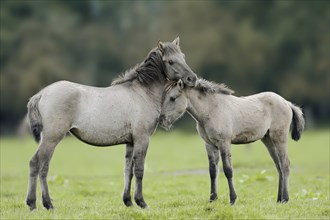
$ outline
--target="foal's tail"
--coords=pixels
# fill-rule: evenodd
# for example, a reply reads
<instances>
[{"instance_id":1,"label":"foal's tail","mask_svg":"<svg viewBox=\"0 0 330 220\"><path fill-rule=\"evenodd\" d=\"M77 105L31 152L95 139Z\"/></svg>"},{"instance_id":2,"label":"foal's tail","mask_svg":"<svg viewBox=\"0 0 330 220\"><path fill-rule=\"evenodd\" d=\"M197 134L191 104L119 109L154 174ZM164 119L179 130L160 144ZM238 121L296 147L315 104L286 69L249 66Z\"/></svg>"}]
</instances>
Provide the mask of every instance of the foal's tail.
<instances>
[{"instance_id":1,"label":"foal's tail","mask_svg":"<svg viewBox=\"0 0 330 220\"><path fill-rule=\"evenodd\" d=\"M304 130L305 125L305 121L303 115L302 109L299 107L289 102L291 108L293 113L291 125L292 129L291 134L292 139L296 141L297 141L300 139L302 131Z\"/></svg>"},{"instance_id":2,"label":"foal's tail","mask_svg":"<svg viewBox=\"0 0 330 220\"><path fill-rule=\"evenodd\" d=\"M38 106L39 102L41 98L41 94L37 94L30 98L30 99L27 105L28 110L28 114L27 114L29 121L30 127L33 135L36 141L39 142L41 138L41 135L40 135L43 128L41 115L40 114Z\"/></svg>"}]
</instances>

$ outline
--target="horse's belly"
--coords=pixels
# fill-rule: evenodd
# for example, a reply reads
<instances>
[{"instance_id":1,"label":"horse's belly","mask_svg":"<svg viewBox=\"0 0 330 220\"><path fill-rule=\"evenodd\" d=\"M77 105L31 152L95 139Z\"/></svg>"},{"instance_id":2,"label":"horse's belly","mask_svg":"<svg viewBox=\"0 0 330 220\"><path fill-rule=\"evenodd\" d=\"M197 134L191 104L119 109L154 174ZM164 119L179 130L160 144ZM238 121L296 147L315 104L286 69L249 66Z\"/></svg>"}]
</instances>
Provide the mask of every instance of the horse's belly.
<instances>
[{"instance_id":1,"label":"horse's belly","mask_svg":"<svg viewBox=\"0 0 330 220\"><path fill-rule=\"evenodd\" d=\"M108 146L120 144L128 143L132 142L132 139L130 129L124 127L116 129L112 128L103 127L99 127L97 128L93 126L85 127L80 127L78 126L71 129L70 132L79 139L84 142L92 145L99 146Z\"/></svg>"}]
</instances>

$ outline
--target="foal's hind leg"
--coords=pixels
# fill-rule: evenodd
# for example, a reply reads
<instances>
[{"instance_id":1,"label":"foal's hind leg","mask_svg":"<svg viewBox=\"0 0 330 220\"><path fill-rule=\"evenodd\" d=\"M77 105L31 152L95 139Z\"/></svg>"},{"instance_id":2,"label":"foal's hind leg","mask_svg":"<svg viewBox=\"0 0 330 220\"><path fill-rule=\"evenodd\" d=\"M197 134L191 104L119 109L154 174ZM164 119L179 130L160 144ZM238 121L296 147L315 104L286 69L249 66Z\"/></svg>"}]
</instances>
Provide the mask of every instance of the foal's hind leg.
<instances>
[{"instance_id":1,"label":"foal's hind leg","mask_svg":"<svg viewBox=\"0 0 330 220\"><path fill-rule=\"evenodd\" d=\"M212 145L206 143L205 146L207 151L209 163L209 172L211 183L210 202L211 202L215 201L218 197L218 172L219 154L219 149L216 147Z\"/></svg>"},{"instance_id":2,"label":"foal's hind leg","mask_svg":"<svg viewBox=\"0 0 330 220\"><path fill-rule=\"evenodd\" d=\"M276 138L272 138L271 133L269 135L265 136L262 140L262 141L266 146L276 166L278 172L279 178L278 194L277 198L277 202L284 203L285 203L289 200L288 187L288 181L290 170L290 162L288 158L287 147L287 135L285 134L279 136L281 137L274 139Z\"/></svg>"},{"instance_id":3,"label":"foal's hind leg","mask_svg":"<svg viewBox=\"0 0 330 220\"><path fill-rule=\"evenodd\" d=\"M127 206L131 206L134 204L132 204L130 191L131 187L131 182L133 175L133 145L131 144L126 144L125 166L124 173L124 187L123 196L122 196L124 204Z\"/></svg>"}]
</instances>

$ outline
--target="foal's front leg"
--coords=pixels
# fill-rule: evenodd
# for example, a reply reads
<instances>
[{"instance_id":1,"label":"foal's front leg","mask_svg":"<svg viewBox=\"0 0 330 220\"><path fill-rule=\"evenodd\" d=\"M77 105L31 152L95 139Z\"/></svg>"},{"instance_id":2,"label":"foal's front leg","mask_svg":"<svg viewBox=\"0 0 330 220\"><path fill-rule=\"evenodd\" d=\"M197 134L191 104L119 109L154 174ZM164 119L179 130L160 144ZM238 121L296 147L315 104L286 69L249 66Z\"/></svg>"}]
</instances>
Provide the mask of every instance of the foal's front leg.
<instances>
[{"instance_id":1,"label":"foal's front leg","mask_svg":"<svg viewBox=\"0 0 330 220\"><path fill-rule=\"evenodd\" d=\"M218 170L219 154L219 150L217 147L206 143L205 146L207 151L209 163L209 171L211 183L210 199L210 203L211 202L215 201L218 197Z\"/></svg>"},{"instance_id":2,"label":"foal's front leg","mask_svg":"<svg viewBox=\"0 0 330 220\"><path fill-rule=\"evenodd\" d=\"M144 200L142 192L142 183L144 172L144 168L145 158L147 151L149 142L149 138L140 138L140 139L134 141L133 157L134 169L133 167L134 175L136 180L135 185L135 192L134 197L136 204L142 208L146 208L148 207Z\"/></svg>"},{"instance_id":3,"label":"foal's front leg","mask_svg":"<svg viewBox=\"0 0 330 220\"><path fill-rule=\"evenodd\" d=\"M230 142L226 142L228 141L224 142L223 142L219 144L220 149L221 157L223 165L223 170L228 182L229 189L230 195L230 203L232 206L235 202L237 197L234 187L233 182L233 171L231 161L231 149Z\"/></svg>"},{"instance_id":4,"label":"foal's front leg","mask_svg":"<svg viewBox=\"0 0 330 220\"><path fill-rule=\"evenodd\" d=\"M127 206L131 206L134 204L132 204L130 191L131 187L131 182L133 175L133 145L131 144L126 144L125 166L124 175L124 187L123 196L122 196L124 204Z\"/></svg>"}]
</instances>

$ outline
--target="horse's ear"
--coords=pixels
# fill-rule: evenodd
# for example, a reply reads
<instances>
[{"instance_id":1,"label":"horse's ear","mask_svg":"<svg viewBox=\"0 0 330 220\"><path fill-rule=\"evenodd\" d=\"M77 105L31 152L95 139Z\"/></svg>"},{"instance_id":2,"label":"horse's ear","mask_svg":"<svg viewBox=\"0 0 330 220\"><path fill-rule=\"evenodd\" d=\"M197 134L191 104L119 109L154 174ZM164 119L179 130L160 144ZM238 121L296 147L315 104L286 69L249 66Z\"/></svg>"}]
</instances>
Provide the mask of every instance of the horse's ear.
<instances>
[{"instance_id":1,"label":"horse's ear","mask_svg":"<svg viewBox=\"0 0 330 220\"><path fill-rule=\"evenodd\" d=\"M177 83L178 88L181 90L184 88L184 84L182 80L180 78Z\"/></svg>"},{"instance_id":2,"label":"horse's ear","mask_svg":"<svg viewBox=\"0 0 330 220\"><path fill-rule=\"evenodd\" d=\"M179 35L178 37L174 39L172 43L173 43L177 46L179 46L180 40Z\"/></svg>"},{"instance_id":3,"label":"horse's ear","mask_svg":"<svg viewBox=\"0 0 330 220\"><path fill-rule=\"evenodd\" d=\"M158 41L158 48L163 54L164 52L164 43L160 41Z\"/></svg>"}]
</instances>

